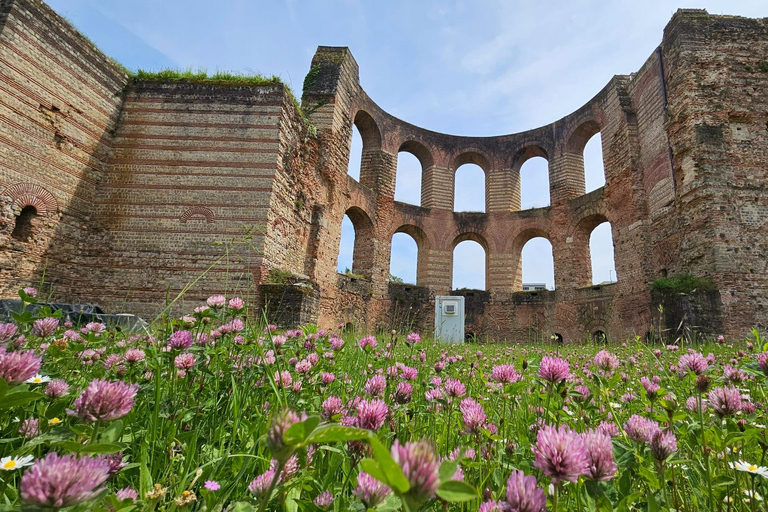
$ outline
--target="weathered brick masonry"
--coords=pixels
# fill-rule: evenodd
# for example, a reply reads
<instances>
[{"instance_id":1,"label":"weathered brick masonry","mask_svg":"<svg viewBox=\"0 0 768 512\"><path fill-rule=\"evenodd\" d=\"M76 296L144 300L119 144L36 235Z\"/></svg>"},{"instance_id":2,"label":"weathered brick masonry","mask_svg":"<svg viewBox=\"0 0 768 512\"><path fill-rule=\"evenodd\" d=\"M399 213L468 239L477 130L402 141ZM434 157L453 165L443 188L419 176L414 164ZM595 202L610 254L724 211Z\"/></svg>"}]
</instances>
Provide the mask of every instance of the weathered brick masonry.
<instances>
[{"instance_id":1,"label":"weathered brick masonry","mask_svg":"<svg viewBox=\"0 0 768 512\"><path fill-rule=\"evenodd\" d=\"M306 120L283 85L245 87L202 81L198 83L135 81L39 0L0 0L0 292L11 296L19 286L44 282L46 291L59 300L96 302L112 310L155 314L166 299L188 289L182 301L195 302L214 292L244 293L256 302L290 296L280 315L330 326L344 320L368 328L393 322L429 326L435 294L449 294L453 248L463 240L477 240L487 252L487 292L471 296L468 326L473 334L511 339L540 339L556 333L571 341L602 331L612 338L645 334L655 321L651 284L659 276L687 272L713 280L718 290L695 304L696 318L709 317L730 336L766 322L768 302L768 195L765 184L768 143L768 20L709 15L701 10L679 10L665 29L661 44L636 74L615 77L589 103L555 123L522 133L493 137L459 137L428 131L392 117L377 106L359 85L357 64L347 48L319 47L305 81L302 102ZM556 291L521 293L521 250L527 241L542 235L553 245ZM486 172L486 213L453 213L455 169L471 161ZM590 231L606 220L612 225L618 283L591 286L589 243ZM551 207L520 211L520 167L535 155L549 161ZM417 288L388 285L392 234L407 232L419 245ZM412 152L423 164L421 207L393 201L398 151ZM598 131L602 140L606 181L605 187L584 195L583 147ZM353 271L363 279L336 273L342 218L347 214L357 230ZM306 276L299 292L260 285L272 268ZM360 130L364 145L359 184L346 174L353 124Z\"/></svg>"}]
</instances>

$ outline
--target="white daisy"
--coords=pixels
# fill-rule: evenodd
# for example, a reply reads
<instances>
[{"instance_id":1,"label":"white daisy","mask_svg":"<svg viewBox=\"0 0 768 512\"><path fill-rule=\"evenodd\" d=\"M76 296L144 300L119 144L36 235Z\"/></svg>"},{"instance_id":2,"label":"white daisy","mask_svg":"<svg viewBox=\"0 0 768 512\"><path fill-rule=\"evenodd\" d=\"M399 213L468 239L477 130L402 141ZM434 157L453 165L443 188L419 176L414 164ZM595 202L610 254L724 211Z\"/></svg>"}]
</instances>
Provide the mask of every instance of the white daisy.
<instances>
[{"instance_id":1,"label":"white daisy","mask_svg":"<svg viewBox=\"0 0 768 512\"><path fill-rule=\"evenodd\" d=\"M729 462L729 466L734 469L752 474L763 476L764 478L768 478L768 467L758 466L748 463L742 460L741 460L737 462Z\"/></svg>"},{"instance_id":2,"label":"white daisy","mask_svg":"<svg viewBox=\"0 0 768 512\"><path fill-rule=\"evenodd\" d=\"M749 503L749 498L754 498L757 501L763 501L763 498L759 493L755 492L754 493L751 491L747 489L743 490L744 495L748 498L744 500Z\"/></svg>"},{"instance_id":3,"label":"white daisy","mask_svg":"<svg viewBox=\"0 0 768 512\"><path fill-rule=\"evenodd\" d=\"M28 456L18 457L13 456L5 457L0 459L0 470L9 471L32 465L33 457L32 455L26 455Z\"/></svg>"},{"instance_id":4,"label":"white daisy","mask_svg":"<svg viewBox=\"0 0 768 512\"><path fill-rule=\"evenodd\" d=\"M50 377L38 374L31 377L25 381L26 383L35 384L45 383L51 381Z\"/></svg>"}]
</instances>

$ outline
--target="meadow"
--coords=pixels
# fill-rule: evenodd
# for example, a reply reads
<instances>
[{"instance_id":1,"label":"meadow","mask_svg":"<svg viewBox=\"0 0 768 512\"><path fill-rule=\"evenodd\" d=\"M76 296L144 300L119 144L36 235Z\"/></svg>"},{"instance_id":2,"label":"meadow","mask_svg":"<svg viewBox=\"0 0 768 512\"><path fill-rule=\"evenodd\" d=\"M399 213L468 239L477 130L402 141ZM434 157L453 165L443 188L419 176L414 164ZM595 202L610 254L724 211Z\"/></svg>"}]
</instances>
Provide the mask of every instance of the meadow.
<instances>
[{"instance_id":1,"label":"meadow","mask_svg":"<svg viewBox=\"0 0 768 512\"><path fill-rule=\"evenodd\" d=\"M183 317L156 323L148 333L125 334L97 322L75 327L44 307L35 314L25 312L0 328L0 510L179 511L444 511L749 511L764 510L768 473L765 410L768 355L757 331L748 339L679 340L669 345L634 339L616 343L567 345L491 344L445 345L412 332L359 333L306 326L284 332L246 315L248 305L240 298L215 295ZM20 292L23 301L34 302L34 289Z\"/></svg>"}]
</instances>

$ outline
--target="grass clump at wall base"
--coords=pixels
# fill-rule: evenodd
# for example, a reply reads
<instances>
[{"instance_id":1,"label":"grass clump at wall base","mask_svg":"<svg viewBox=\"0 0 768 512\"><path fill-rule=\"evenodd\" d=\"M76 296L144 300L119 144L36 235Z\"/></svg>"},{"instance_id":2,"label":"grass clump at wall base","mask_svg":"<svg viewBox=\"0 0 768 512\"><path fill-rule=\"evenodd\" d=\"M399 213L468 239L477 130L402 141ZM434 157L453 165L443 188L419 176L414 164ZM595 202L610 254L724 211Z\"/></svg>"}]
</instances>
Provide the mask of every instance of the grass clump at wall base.
<instances>
[{"instance_id":1,"label":"grass clump at wall base","mask_svg":"<svg viewBox=\"0 0 768 512\"><path fill-rule=\"evenodd\" d=\"M218 85L249 86L285 85L279 77L274 75L270 77L259 74L254 74L250 75L225 71L217 71L213 74L209 75L206 70L202 69L194 70L190 68L185 70L173 69L168 68L155 71L150 71L139 69L132 74L132 78L142 81L181 81L195 83L210 83Z\"/></svg>"},{"instance_id":2,"label":"grass clump at wall base","mask_svg":"<svg viewBox=\"0 0 768 512\"><path fill-rule=\"evenodd\" d=\"M651 286L652 290L657 291L670 293L687 294L695 290L715 290L717 289L714 283L708 279L696 277L688 273L684 273L667 277L662 277L654 280Z\"/></svg>"}]
</instances>

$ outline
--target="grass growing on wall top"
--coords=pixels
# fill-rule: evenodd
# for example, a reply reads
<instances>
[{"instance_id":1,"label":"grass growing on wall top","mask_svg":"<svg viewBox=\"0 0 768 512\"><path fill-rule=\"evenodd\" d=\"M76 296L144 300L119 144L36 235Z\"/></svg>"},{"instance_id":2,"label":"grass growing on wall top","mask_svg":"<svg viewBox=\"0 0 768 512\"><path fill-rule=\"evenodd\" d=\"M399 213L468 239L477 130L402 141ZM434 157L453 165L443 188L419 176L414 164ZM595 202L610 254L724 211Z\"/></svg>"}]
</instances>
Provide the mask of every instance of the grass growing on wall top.
<instances>
[{"instance_id":1,"label":"grass growing on wall top","mask_svg":"<svg viewBox=\"0 0 768 512\"><path fill-rule=\"evenodd\" d=\"M237 73L226 71L218 71L209 75L205 69L199 69L195 70L188 68L185 70L167 68L153 71L141 69L136 70L131 76L137 80L183 81L197 83L214 83L218 85L249 86L285 85L279 76L274 75L268 76L257 74L251 74Z\"/></svg>"},{"instance_id":2,"label":"grass growing on wall top","mask_svg":"<svg viewBox=\"0 0 768 512\"><path fill-rule=\"evenodd\" d=\"M695 290L716 290L717 288L713 282L708 279L696 277L688 273L684 273L667 277L662 277L654 280L651 286L652 290L664 292L669 292L687 294Z\"/></svg>"}]
</instances>

